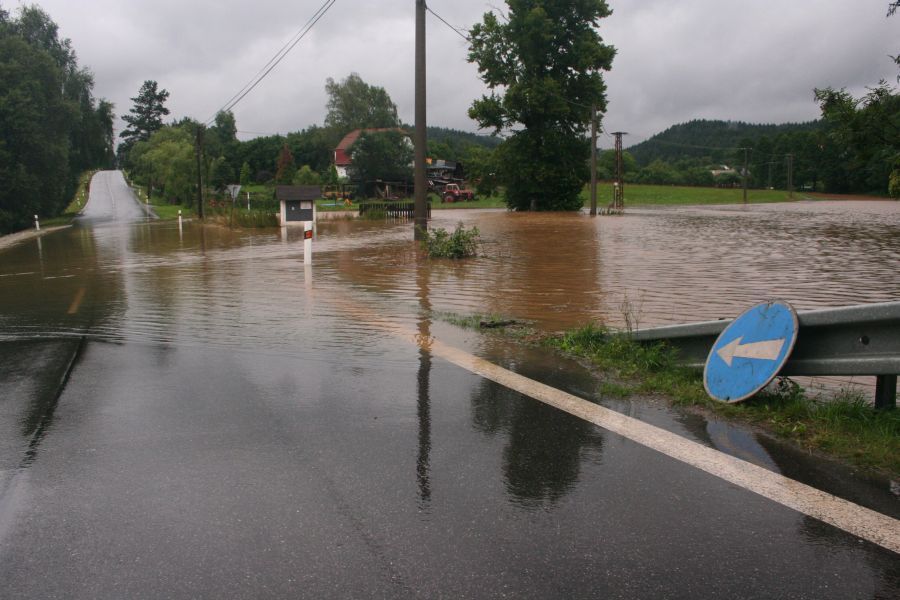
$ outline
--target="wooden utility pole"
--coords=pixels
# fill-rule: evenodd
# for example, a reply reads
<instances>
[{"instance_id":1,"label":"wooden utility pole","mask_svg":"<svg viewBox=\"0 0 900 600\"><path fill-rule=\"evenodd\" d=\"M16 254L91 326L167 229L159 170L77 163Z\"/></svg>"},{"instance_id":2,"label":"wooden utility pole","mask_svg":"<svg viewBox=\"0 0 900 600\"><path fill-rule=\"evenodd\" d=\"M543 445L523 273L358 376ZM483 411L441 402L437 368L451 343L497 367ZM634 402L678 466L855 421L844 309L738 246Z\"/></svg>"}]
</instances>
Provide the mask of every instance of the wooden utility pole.
<instances>
[{"instance_id":1,"label":"wooden utility pole","mask_svg":"<svg viewBox=\"0 0 900 600\"><path fill-rule=\"evenodd\" d=\"M591 111L591 173L590 196L590 216L597 216L597 116L596 104L592 104Z\"/></svg>"},{"instance_id":2,"label":"wooden utility pole","mask_svg":"<svg viewBox=\"0 0 900 600\"><path fill-rule=\"evenodd\" d=\"M414 199L414 239L418 241L426 239L427 235L427 182L425 170L427 145L426 124L426 58L425 29L426 7L425 0L416 0L415 73L415 129L414 144L415 148Z\"/></svg>"},{"instance_id":3,"label":"wooden utility pole","mask_svg":"<svg viewBox=\"0 0 900 600\"><path fill-rule=\"evenodd\" d=\"M622 136L627 134L627 132L612 132L615 139L615 180L614 191L613 208L619 211L624 210L624 176L623 153Z\"/></svg>"},{"instance_id":4,"label":"wooden utility pole","mask_svg":"<svg viewBox=\"0 0 900 600\"><path fill-rule=\"evenodd\" d=\"M204 219L204 212L202 186L202 164L201 157L204 125L198 125L196 133L196 151L197 173L197 191L198 213L200 220Z\"/></svg>"},{"instance_id":5,"label":"wooden utility pole","mask_svg":"<svg viewBox=\"0 0 900 600\"><path fill-rule=\"evenodd\" d=\"M789 199L793 199L793 154L786 154L787 164L787 183L788 187Z\"/></svg>"},{"instance_id":6,"label":"wooden utility pole","mask_svg":"<svg viewBox=\"0 0 900 600\"><path fill-rule=\"evenodd\" d=\"M743 181L743 203L747 204L748 200L747 196L748 190L748 168L749 152L750 148L742 148L744 151L744 161L742 177Z\"/></svg>"}]
</instances>

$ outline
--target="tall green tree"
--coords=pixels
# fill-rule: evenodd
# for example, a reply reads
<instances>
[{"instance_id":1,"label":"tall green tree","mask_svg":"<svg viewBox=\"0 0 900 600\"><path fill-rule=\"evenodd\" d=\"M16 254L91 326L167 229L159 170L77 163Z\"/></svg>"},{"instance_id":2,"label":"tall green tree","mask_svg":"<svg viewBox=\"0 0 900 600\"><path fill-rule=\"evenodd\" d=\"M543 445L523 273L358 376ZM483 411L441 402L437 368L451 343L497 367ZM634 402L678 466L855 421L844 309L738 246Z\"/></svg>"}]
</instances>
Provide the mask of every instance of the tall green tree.
<instances>
[{"instance_id":1,"label":"tall green tree","mask_svg":"<svg viewBox=\"0 0 900 600\"><path fill-rule=\"evenodd\" d=\"M463 159L466 177L475 185L477 193L482 196L491 196L495 194L499 186L497 160L496 151L480 146L471 145L468 149Z\"/></svg>"},{"instance_id":2,"label":"tall green tree","mask_svg":"<svg viewBox=\"0 0 900 600\"><path fill-rule=\"evenodd\" d=\"M299 169L297 170L293 178L292 183L295 185L319 185L322 183L321 176L308 165L304 165Z\"/></svg>"},{"instance_id":3,"label":"tall green tree","mask_svg":"<svg viewBox=\"0 0 900 600\"><path fill-rule=\"evenodd\" d=\"M501 177L507 188L507 204L515 210L578 210L581 206L579 193L587 176L588 143L583 137L590 122L590 107L594 103L602 114L606 109L606 89L601 72L610 70L616 50L603 42L597 31L600 20L610 15L611 11L604 0L506 0L510 10L503 21L490 11L470 32L471 45L468 60L478 65L480 77L492 92L471 104L469 114L481 128L491 128L496 132L506 129L513 133L501 146L498 154Z\"/></svg>"},{"instance_id":4,"label":"tall green tree","mask_svg":"<svg viewBox=\"0 0 900 600\"><path fill-rule=\"evenodd\" d=\"M394 182L408 182L412 177L413 148L407 137L397 131L386 131L384 132L364 132L353 145L351 151L352 164L349 169L349 178L368 194L371 194L371 182L378 180Z\"/></svg>"},{"instance_id":5,"label":"tall green tree","mask_svg":"<svg viewBox=\"0 0 900 600\"><path fill-rule=\"evenodd\" d=\"M597 173L598 179L611 179L615 177L616 167L616 154L615 150L605 150L600 152L597 161ZM631 153L627 151L623 151L622 158L623 175L626 176L637 171L637 162Z\"/></svg>"},{"instance_id":6,"label":"tall green tree","mask_svg":"<svg viewBox=\"0 0 900 600\"><path fill-rule=\"evenodd\" d=\"M245 161L242 165L240 169L239 179L239 183L243 186L249 186L252 180L251 168L249 163Z\"/></svg>"},{"instance_id":7,"label":"tall green tree","mask_svg":"<svg viewBox=\"0 0 900 600\"><path fill-rule=\"evenodd\" d=\"M17 18L10 18L9 13L0 8L0 148L0 231L5 232L28 226L34 214L55 216L64 210L76 188L78 176L82 170L103 165L107 161L114 116L111 104L101 100L99 106L92 94L93 78L88 69L80 67L70 41L59 37L58 28L48 14L35 6L20 7Z\"/></svg>"},{"instance_id":8,"label":"tall green tree","mask_svg":"<svg viewBox=\"0 0 900 600\"><path fill-rule=\"evenodd\" d=\"M835 90L831 88L815 89L815 96L821 107L825 128L826 140L833 148L838 158L830 172L825 173L826 188L830 191L843 192L853 191L862 192L888 193L892 173L900 168L900 92L885 81L881 82L864 96L857 99L844 90Z\"/></svg>"},{"instance_id":9,"label":"tall green tree","mask_svg":"<svg viewBox=\"0 0 900 600\"><path fill-rule=\"evenodd\" d=\"M315 171L321 173L326 171L333 161L334 149L340 140L341 136L331 129L313 125L302 131L287 134L287 142L297 163L309 165Z\"/></svg>"},{"instance_id":10,"label":"tall green tree","mask_svg":"<svg viewBox=\"0 0 900 600\"><path fill-rule=\"evenodd\" d=\"M384 128L399 127L400 123L396 106L384 88L367 84L357 73L352 73L339 83L328 77L325 88L328 96L325 126L336 130L342 135L355 129L364 128Z\"/></svg>"},{"instance_id":11,"label":"tall green tree","mask_svg":"<svg viewBox=\"0 0 900 600\"><path fill-rule=\"evenodd\" d=\"M131 152L134 174L139 183L158 188L164 199L172 203L180 203L193 207L196 195L196 160L194 148L194 138L188 125L164 127L153 133L148 140L136 142Z\"/></svg>"},{"instance_id":12,"label":"tall green tree","mask_svg":"<svg viewBox=\"0 0 900 600\"><path fill-rule=\"evenodd\" d=\"M293 156L287 143L284 143L280 151L276 164L275 182L279 184L291 184L296 170L296 164Z\"/></svg>"},{"instance_id":13,"label":"tall green tree","mask_svg":"<svg viewBox=\"0 0 900 600\"><path fill-rule=\"evenodd\" d=\"M64 201L70 176L68 157L69 108L60 93L60 73L49 54L35 49L20 37L3 35L0 39L0 98L0 185L0 231L7 232L27 225L35 213L44 215L56 213Z\"/></svg>"},{"instance_id":14,"label":"tall green tree","mask_svg":"<svg viewBox=\"0 0 900 600\"><path fill-rule=\"evenodd\" d=\"M123 119L128 125L119 135L123 140L119 150L120 157L127 158L127 154L137 141L147 141L153 133L161 129L163 125L162 117L169 114L169 110L165 106L165 102L169 96L169 92L164 89L159 89L157 82L152 80L145 80L136 96L131 99L134 103L128 115L123 115Z\"/></svg>"}]
</instances>

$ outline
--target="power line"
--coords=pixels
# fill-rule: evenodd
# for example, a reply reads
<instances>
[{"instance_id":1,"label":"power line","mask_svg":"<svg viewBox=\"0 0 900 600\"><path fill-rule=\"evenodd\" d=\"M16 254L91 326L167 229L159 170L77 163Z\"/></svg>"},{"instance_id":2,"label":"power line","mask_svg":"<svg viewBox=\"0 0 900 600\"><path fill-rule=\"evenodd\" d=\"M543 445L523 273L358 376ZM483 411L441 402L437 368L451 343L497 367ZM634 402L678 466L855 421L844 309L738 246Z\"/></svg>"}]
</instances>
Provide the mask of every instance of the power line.
<instances>
[{"instance_id":1,"label":"power line","mask_svg":"<svg viewBox=\"0 0 900 600\"><path fill-rule=\"evenodd\" d=\"M457 28L453 26L442 17L434 11L431 7L426 4L426 10L433 15L458 35L464 39L468 42L472 41L468 36L464 34Z\"/></svg>"},{"instance_id":2,"label":"power line","mask_svg":"<svg viewBox=\"0 0 900 600\"><path fill-rule=\"evenodd\" d=\"M211 118L206 121L207 126L211 124L219 113L231 110L265 78L284 58L309 32L334 4L338 0L326 0L304 25L257 73L254 77L222 106Z\"/></svg>"},{"instance_id":3,"label":"power line","mask_svg":"<svg viewBox=\"0 0 900 600\"><path fill-rule=\"evenodd\" d=\"M563 98L564 101L574 106L576 106L587 109L588 110L592 110L593 108L594 107L590 106L573 101L566 98Z\"/></svg>"}]
</instances>

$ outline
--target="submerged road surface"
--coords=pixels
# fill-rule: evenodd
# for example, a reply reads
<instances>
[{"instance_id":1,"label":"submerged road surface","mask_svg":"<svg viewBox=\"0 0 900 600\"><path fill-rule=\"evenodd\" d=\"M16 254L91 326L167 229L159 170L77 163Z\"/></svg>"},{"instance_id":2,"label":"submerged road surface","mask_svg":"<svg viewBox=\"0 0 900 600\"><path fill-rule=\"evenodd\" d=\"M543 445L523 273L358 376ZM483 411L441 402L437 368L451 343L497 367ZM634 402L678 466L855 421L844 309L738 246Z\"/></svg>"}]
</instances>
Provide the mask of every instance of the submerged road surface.
<instances>
[{"instance_id":1,"label":"submerged road surface","mask_svg":"<svg viewBox=\"0 0 900 600\"><path fill-rule=\"evenodd\" d=\"M100 173L93 182L86 220L78 227L0 252L0 595L4 598L497 598L893 598L900 594L900 558L889 547L900 512L896 496L865 480L844 481L841 468L789 452L746 432L646 403L630 403L597 397L595 381L576 364L460 330L438 319L429 290L451 271L426 270L411 259L407 292L416 302L398 301L386 288L354 282L348 271L379 268L364 250L370 246L406 248L409 230L351 223L320 224L313 268L302 267L302 233L238 232L196 224L151 223L121 213L135 202L117 173ZM781 475L840 496L852 514L871 514L880 530L851 532L777 498L803 491ZM759 468L775 492L752 491L756 483L717 474L719 449L744 473ZM698 466L666 447L680 441L710 455ZM632 433L629 417L662 428L653 442Z\"/></svg>"}]
</instances>

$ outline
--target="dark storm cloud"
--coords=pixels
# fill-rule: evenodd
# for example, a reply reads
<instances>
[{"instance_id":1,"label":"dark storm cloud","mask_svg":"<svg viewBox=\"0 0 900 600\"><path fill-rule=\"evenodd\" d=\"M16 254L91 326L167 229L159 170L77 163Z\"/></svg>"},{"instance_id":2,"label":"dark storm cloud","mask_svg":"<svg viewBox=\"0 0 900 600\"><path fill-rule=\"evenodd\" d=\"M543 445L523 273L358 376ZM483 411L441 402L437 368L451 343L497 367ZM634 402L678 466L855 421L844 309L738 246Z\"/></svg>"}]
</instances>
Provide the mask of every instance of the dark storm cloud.
<instances>
[{"instance_id":1,"label":"dark storm cloud","mask_svg":"<svg viewBox=\"0 0 900 600\"><path fill-rule=\"evenodd\" d=\"M717 118L761 122L805 121L819 115L811 93L814 87L845 87L857 94L883 77L893 82L897 70L887 55L899 53L900 16L886 20L886 0L820 0L774 1L686 0L682 1L626 0L610 2L615 14L601 23L601 35L619 51L607 78L609 102L604 128L631 131L630 144L676 123L695 118ZM53 17L96 78L95 94L113 100L119 114L125 113L144 79L154 79L171 92L168 104L174 117L190 116L205 121L254 75L321 5L323 0L257 0L253 2L193 0L43 0L38 3ZM311 32L235 110L239 129L248 132L288 132L323 122L325 114L325 80L358 72L367 82L387 88L405 122L413 121L413 70L414 4L413 0L339 0ZM475 127L465 114L470 102L484 91L475 67L466 62L466 42L440 21L428 15L429 123L473 131ZM500 0L431 0L428 5L453 25L468 28ZM0 0L8 10L16 5Z\"/></svg>"}]
</instances>

